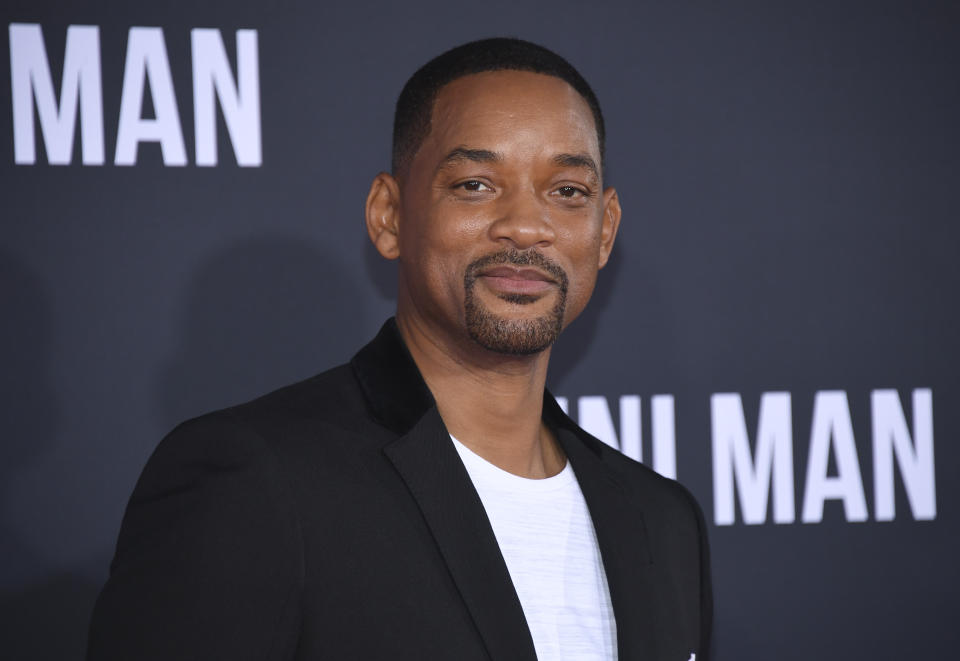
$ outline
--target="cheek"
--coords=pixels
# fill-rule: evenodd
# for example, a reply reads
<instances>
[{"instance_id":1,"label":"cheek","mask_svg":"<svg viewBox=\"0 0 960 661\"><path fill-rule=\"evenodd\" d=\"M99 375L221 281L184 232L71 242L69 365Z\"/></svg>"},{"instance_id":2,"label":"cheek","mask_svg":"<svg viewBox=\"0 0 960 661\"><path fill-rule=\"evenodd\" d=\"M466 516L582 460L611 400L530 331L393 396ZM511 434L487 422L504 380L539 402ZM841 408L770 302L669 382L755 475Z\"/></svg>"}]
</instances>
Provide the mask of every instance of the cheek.
<instances>
[{"instance_id":1,"label":"cheek","mask_svg":"<svg viewBox=\"0 0 960 661\"><path fill-rule=\"evenodd\" d=\"M414 259L423 259L430 262L431 268L437 269L439 275L463 277L464 270L473 253L482 249L483 239L488 221L479 214L466 214L450 205L437 204L429 217L424 219L417 232L417 251L412 253Z\"/></svg>"},{"instance_id":2,"label":"cheek","mask_svg":"<svg viewBox=\"0 0 960 661\"><path fill-rule=\"evenodd\" d=\"M410 242L405 253L401 255L403 266L407 273L415 274L416 286L424 293L431 292L426 296L433 298L438 296L445 297L456 291L456 281L462 279L462 273L458 273L457 265L450 250L441 245L428 242Z\"/></svg>"},{"instance_id":3,"label":"cheek","mask_svg":"<svg viewBox=\"0 0 960 661\"><path fill-rule=\"evenodd\" d=\"M596 270L591 271L586 271L572 276L568 290L567 297L565 318L565 322L568 323L581 313L586 306L593 292L596 281Z\"/></svg>"},{"instance_id":4,"label":"cheek","mask_svg":"<svg viewBox=\"0 0 960 661\"><path fill-rule=\"evenodd\" d=\"M463 274L469 259L464 247L471 245L469 230L442 213L442 208L430 217L424 218L415 226L408 225L400 237L401 263L419 297L424 300L458 301L463 298Z\"/></svg>"},{"instance_id":5,"label":"cheek","mask_svg":"<svg viewBox=\"0 0 960 661\"><path fill-rule=\"evenodd\" d=\"M600 237L599 224L595 227L591 225L591 229L586 235L582 232L565 237L567 249L563 251L568 259L567 263L569 283L567 295L567 308L565 316L565 323L569 323L582 312L590 298L594 289L597 278L600 253Z\"/></svg>"},{"instance_id":6,"label":"cheek","mask_svg":"<svg viewBox=\"0 0 960 661\"><path fill-rule=\"evenodd\" d=\"M571 270L581 277L587 273L598 271L601 245L601 236L600 225L591 219L587 222L583 222L568 228L559 233L555 247L559 253L565 256Z\"/></svg>"}]
</instances>

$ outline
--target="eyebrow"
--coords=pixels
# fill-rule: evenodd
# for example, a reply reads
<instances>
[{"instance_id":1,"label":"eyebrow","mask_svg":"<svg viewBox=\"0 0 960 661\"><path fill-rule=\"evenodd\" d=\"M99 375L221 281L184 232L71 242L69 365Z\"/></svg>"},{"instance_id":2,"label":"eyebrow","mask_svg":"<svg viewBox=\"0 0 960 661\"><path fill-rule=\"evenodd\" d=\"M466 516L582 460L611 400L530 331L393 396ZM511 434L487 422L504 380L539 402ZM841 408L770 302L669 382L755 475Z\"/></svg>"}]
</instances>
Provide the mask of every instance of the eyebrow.
<instances>
[{"instance_id":1,"label":"eyebrow","mask_svg":"<svg viewBox=\"0 0 960 661\"><path fill-rule=\"evenodd\" d=\"M465 147L457 147L452 150L442 159L437 167L437 172L451 165L465 160L478 163L497 163L503 161L503 155L497 152L483 149L473 149ZM551 160L557 165L563 167L569 167L585 169L592 173L596 178L600 179L599 169L593 158L586 154L581 153L577 154L561 153L554 156Z\"/></svg>"},{"instance_id":2,"label":"eyebrow","mask_svg":"<svg viewBox=\"0 0 960 661\"><path fill-rule=\"evenodd\" d=\"M440 162L437 168L438 172L448 166L458 162L466 160L478 163L495 163L503 160L503 156L499 153L488 150L480 149L472 149L465 147L457 147L449 152Z\"/></svg>"},{"instance_id":3,"label":"eyebrow","mask_svg":"<svg viewBox=\"0 0 960 661\"><path fill-rule=\"evenodd\" d=\"M599 169L595 161L588 154L571 154L563 153L555 156L552 159L554 163L563 167L569 167L580 168L588 170L598 179L600 179Z\"/></svg>"}]
</instances>

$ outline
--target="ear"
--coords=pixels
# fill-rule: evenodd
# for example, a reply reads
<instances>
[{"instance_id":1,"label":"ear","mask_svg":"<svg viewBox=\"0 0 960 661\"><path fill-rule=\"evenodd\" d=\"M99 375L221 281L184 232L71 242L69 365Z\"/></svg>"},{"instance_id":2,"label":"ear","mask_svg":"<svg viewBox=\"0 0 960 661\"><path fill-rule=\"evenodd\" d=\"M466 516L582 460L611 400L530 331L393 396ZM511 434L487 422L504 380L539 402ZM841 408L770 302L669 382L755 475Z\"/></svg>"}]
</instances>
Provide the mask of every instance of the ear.
<instances>
[{"instance_id":1,"label":"ear","mask_svg":"<svg viewBox=\"0 0 960 661\"><path fill-rule=\"evenodd\" d=\"M603 192L603 214L600 239L600 251L598 268L602 268L606 265L613 247L621 219L621 208L617 192L614 188L610 187Z\"/></svg>"},{"instance_id":2,"label":"ear","mask_svg":"<svg viewBox=\"0 0 960 661\"><path fill-rule=\"evenodd\" d=\"M395 178L388 173L382 172L373 180L366 202L366 226L370 240L381 255L387 259L396 259L400 256L398 234L400 210L400 193L399 186Z\"/></svg>"}]
</instances>

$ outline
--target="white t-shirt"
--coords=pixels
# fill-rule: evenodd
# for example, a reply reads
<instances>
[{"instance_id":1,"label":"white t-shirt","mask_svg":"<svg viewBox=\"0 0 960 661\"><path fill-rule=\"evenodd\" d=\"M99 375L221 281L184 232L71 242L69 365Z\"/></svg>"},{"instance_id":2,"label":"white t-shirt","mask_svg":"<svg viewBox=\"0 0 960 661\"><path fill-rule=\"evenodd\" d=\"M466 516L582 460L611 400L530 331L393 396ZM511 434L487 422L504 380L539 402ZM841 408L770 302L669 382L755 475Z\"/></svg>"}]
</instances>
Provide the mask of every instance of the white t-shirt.
<instances>
[{"instance_id":1,"label":"white t-shirt","mask_svg":"<svg viewBox=\"0 0 960 661\"><path fill-rule=\"evenodd\" d=\"M570 660L610 661L617 658L616 627L605 573L594 528L583 496L569 462L558 475L543 479L530 479L511 474L488 462L451 436L458 452L482 501L524 612L539 661Z\"/></svg>"}]
</instances>

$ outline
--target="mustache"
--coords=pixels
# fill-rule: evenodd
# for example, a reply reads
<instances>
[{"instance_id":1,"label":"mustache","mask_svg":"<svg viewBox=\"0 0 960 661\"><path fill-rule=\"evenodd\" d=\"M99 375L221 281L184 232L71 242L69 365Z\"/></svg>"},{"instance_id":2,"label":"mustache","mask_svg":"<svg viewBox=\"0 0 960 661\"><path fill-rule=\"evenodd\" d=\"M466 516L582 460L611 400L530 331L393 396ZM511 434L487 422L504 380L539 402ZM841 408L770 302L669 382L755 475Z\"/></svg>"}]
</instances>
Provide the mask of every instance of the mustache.
<instances>
[{"instance_id":1,"label":"mustache","mask_svg":"<svg viewBox=\"0 0 960 661\"><path fill-rule=\"evenodd\" d=\"M471 287L481 272L488 267L507 264L520 267L528 266L537 268L549 274L557 283L561 291L566 292L568 285L568 277L563 268L536 250L529 250L521 251L514 249L500 251L486 255L475 260L468 265L465 272L464 281L467 288Z\"/></svg>"}]
</instances>

